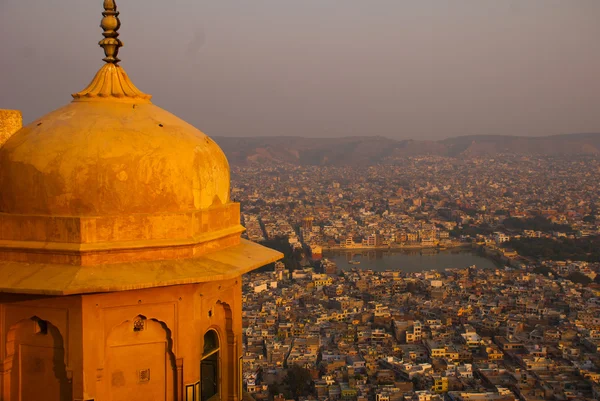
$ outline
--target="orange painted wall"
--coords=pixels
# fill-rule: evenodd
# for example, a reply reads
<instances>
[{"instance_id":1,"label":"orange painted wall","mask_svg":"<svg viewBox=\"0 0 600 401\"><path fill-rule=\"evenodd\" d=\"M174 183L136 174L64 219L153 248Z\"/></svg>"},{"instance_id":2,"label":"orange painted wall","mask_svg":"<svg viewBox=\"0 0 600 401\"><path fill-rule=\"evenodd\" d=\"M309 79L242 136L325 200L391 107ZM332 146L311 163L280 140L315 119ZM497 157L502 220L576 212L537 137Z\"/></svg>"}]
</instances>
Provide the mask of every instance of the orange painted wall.
<instances>
[{"instance_id":1,"label":"orange painted wall","mask_svg":"<svg viewBox=\"0 0 600 401\"><path fill-rule=\"evenodd\" d=\"M5 400L16 400L15 395L18 388L30 399L37 395L43 400L65 399L105 401L112 400L185 400L185 386L199 382L204 333L210 329L216 330L220 339L220 395L222 400L237 400L240 388L239 358L241 354L241 277L231 280L119 292L61 297L39 297L5 294L0 294L0 309L2 377L0 392ZM36 330L37 318L48 322L45 333ZM39 381L42 375L48 383ZM14 360L24 361L20 365Z\"/></svg>"}]
</instances>

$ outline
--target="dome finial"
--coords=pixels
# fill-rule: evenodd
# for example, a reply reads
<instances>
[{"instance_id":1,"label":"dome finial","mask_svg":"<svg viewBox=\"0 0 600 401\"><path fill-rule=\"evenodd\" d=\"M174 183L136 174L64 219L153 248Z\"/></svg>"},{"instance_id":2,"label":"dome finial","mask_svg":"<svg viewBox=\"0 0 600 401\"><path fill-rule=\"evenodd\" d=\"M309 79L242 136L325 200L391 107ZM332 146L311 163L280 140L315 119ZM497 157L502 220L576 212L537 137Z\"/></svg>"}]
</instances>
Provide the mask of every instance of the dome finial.
<instances>
[{"instance_id":1,"label":"dome finial","mask_svg":"<svg viewBox=\"0 0 600 401\"><path fill-rule=\"evenodd\" d=\"M103 34L104 38L98 44L103 47L106 58L102 59L106 62L97 73L91 83L82 91L72 94L73 98L77 101L93 100L104 99L138 103L143 102L150 102L151 95L146 94L141 91L132 83L122 67L117 64L120 60L117 56L119 49L123 44L118 38L119 35L118 30L120 26L120 22L118 18L119 13L114 0L104 0L104 7L103 18L100 25L104 30Z\"/></svg>"},{"instance_id":2,"label":"dome finial","mask_svg":"<svg viewBox=\"0 0 600 401\"><path fill-rule=\"evenodd\" d=\"M102 59L107 63L117 64L120 60L117 56L119 51L119 48L123 46L122 40L118 39L119 33L117 32L120 26L120 21L118 17L119 13L114 0L104 0L104 12L102 13L103 17L100 26L104 30L103 34L104 38L98 44L103 47L106 58Z\"/></svg>"}]
</instances>

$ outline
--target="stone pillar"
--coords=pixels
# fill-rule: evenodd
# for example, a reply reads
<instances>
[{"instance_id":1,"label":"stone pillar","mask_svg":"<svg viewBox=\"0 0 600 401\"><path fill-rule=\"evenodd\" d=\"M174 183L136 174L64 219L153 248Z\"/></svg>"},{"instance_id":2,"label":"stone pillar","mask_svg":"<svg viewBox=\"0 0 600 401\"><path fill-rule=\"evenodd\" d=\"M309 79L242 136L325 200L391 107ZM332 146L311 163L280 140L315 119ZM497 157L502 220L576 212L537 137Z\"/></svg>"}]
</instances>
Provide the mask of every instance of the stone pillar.
<instances>
[{"instance_id":1,"label":"stone pillar","mask_svg":"<svg viewBox=\"0 0 600 401\"><path fill-rule=\"evenodd\" d=\"M22 128L22 115L20 111L16 110L8 110L0 109L0 147L15 133Z\"/></svg>"}]
</instances>

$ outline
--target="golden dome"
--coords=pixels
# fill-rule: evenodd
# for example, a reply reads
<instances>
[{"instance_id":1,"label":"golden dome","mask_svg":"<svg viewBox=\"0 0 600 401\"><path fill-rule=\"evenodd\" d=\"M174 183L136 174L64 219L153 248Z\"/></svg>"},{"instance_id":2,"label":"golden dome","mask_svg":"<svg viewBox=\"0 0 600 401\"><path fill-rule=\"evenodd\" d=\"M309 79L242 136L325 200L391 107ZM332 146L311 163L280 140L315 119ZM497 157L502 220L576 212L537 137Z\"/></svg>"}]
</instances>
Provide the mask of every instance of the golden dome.
<instances>
[{"instance_id":1,"label":"golden dome","mask_svg":"<svg viewBox=\"0 0 600 401\"><path fill-rule=\"evenodd\" d=\"M13 135L0 150L0 212L5 213L38 215L88 216L121 214L189 211L229 202L229 169L227 159L217 144L197 129L168 112L146 101L140 102L135 99L123 100L116 102L99 99L80 100L76 98L73 102L29 124Z\"/></svg>"},{"instance_id":2,"label":"golden dome","mask_svg":"<svg viewBox=\"0 0 600 401\"><path fill-rule=\"evenodd\" d=\"M99 44L104 48L106 64L100 69L88 87L74 95L71 103L40 118L15 133L0 149L0 254L11 260L26 261L33 260L78 264L119 261L125 258L146 260L190 256L238 242L243 228L239 223L239 205L229 201L230 172L226 157L217 144L196 128L150 102L150 96L136 88L118 62L117 53L122 44L116 31L120 25L114 1L105 1L102 25L104 38Z\"/></svg>"}]
</instances>

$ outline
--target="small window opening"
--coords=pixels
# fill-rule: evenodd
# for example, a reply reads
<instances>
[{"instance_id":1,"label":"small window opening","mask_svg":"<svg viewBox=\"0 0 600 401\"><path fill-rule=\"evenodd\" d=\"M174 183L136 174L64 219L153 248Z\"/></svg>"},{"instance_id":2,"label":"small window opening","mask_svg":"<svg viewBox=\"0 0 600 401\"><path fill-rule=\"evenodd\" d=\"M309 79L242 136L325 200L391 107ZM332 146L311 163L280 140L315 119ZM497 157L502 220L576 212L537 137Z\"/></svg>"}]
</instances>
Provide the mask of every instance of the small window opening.
<instances>
[{"instance_id":1,"label":"small window opening","mask_svg":"<svg viewBox=\"0 0 600 401\"><path fill-rule=\"evenodd\" d=\"M201 401L206 401L210 399L218 399L219 389L218 391L219 379L219 354L220 346L217 334L214 330L210 330L205 334L204 339L203 355L201 363Z\"/></svg>"},{"instance_id":2,"label":"small window opening","mask_svg":"<svg viewBox=\"0 0 600 401\"><path fill-rule=\"evenodd\" d=\"M145 326L145 321L142 319L136 319L134 322L134 326L133 328L134 332L139 332L144 330Z\"/></svg>"}]
</instances>

